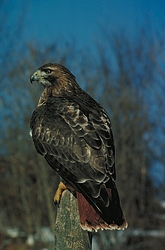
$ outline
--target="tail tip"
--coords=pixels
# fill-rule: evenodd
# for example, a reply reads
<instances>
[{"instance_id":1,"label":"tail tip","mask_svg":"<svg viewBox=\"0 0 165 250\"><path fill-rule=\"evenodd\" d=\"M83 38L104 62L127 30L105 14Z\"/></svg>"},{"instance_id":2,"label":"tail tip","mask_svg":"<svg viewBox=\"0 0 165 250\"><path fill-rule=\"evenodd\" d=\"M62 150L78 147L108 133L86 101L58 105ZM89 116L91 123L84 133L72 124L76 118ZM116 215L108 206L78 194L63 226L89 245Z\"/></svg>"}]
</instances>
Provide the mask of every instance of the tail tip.
<instances>
[{"instance_id":1,"label":"tail tip","mask_svg":"<svg viewBox=\"0 0 165 250\"><path fill-rule=\"evenodd\" d=\"M127 228L128 226L128 224L126 220L124 220L122 224L123 225L118 225L114 223L110 224L105 223L107 222L101 222L96 224L92 224L87 221L83 222L85 223L80 223L81 226L83 230L86 230L90 232L97 232L99 230L123 230Z\"/></svg>"}]
</instances>

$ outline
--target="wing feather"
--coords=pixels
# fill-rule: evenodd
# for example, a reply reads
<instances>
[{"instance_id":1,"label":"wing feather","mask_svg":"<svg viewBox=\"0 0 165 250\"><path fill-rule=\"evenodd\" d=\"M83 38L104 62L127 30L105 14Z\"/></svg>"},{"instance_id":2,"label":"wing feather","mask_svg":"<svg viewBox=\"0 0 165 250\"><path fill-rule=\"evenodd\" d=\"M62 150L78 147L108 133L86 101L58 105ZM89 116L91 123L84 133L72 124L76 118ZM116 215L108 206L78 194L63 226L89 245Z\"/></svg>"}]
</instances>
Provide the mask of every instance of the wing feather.
<instances>
[{"instance_id":1,"label":"wing feather","mask_svg":"<svg viewBox=\"0 0 165 250\"><path fill-rule=\"evenodd\" d=\"M102 181L103 177L101 176L104 174L106 178L107 173L112 174L114 173L114 147L112 134L109 119L104 110L99 111L94 107L90 107L90 114L86 114L81 105L69 99L52 97L47 100L47 102L37 108L32 115L31 123L31 127L34 143L38 152L43 155L49 154L53 156L63 165L65 162L74 163L74 168L76 168L76 163L85 163L88 165L84 165L84 170L80 167L79 171L81 176L83 171L84 176L88 174L90 166L92 172L89 177L92 178L92 173L97 175L97 179ZM68 164L66 167L71 169Z\"/></svg>"}]
</instances>

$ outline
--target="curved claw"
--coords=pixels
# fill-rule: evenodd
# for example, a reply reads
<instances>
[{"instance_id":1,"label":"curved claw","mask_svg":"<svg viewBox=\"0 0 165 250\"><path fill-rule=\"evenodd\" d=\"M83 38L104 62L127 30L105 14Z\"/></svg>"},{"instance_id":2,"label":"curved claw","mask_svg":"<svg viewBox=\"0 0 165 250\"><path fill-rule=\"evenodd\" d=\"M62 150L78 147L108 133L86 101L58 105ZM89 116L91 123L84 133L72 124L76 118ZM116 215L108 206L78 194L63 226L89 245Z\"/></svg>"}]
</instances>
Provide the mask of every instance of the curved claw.
<instances>
[{"instance_id":1,"label":"curved claw","mask_svg":"<svg viewBox=\"0 0 165 250\"><path fill-rule=\"evenodd\" d=\"M54 196L54 202L56 206L59 206L60 205L60 201L61 201L62 194L67 188L63 182L60 182L58 186L57 190Z\"/></svg>"}]
</instances>

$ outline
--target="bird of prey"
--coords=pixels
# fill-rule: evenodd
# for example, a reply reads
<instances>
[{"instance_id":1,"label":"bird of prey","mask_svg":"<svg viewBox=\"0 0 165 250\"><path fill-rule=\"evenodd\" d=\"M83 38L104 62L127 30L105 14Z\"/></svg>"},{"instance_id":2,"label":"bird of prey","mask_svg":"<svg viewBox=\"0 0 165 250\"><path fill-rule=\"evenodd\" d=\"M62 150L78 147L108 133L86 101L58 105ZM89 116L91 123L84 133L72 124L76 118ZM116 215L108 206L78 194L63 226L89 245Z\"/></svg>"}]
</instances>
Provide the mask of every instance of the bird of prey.
<instances>
[{"instance_id":1,"label":"bird of prey","mask_svg":"<svg viewBox=\"0 0 165 250\"><path fill-rule=\"evenodd\" d=\"M78 203L78 207L81 227L85 230L92 231L96 231L99 229L123 229L127 227L127 222L124 216L120 205L120 201L115 182L116 177L115 172L115 150L113 137L110 120L105 110L93 98L80 88L74 75L65 67L56 63L49 63L42 66L31 76L30 81L36 81L44 86L44 90L39 100L37 108L33 112L30 123L31 132L36 151L43 156L50 166L58 173L62 180L54 197L55 203L59 204L61 195L64 189L68 189L76 196Z\"/></svg>"}]
</instances>

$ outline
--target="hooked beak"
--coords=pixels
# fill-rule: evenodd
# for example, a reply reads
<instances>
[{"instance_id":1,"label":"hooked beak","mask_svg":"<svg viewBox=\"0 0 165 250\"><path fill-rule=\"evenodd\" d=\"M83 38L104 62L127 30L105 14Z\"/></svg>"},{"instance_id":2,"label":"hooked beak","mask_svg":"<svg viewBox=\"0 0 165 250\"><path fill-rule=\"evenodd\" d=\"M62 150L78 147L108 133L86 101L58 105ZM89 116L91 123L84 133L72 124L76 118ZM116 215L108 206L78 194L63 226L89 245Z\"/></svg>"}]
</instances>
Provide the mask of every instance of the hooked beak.
<instances>
[{"instance_id":1,"label":"hooked beak","mask_svg":"<svg viewBox=\"0 0 165 250\"><path fill-rule=\"evenodd\" d=\"M39 74L38 70L32 74L30 78L30 82L32 83L34 81L38 81L39 80L39 76L38 72Z\"/></svg>"}]
</instances>

